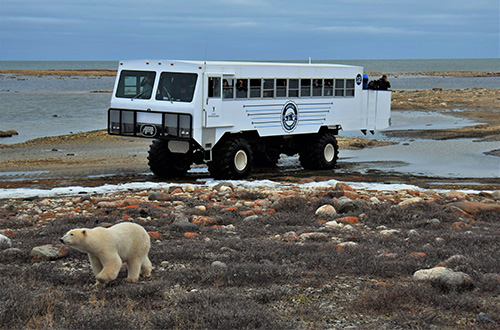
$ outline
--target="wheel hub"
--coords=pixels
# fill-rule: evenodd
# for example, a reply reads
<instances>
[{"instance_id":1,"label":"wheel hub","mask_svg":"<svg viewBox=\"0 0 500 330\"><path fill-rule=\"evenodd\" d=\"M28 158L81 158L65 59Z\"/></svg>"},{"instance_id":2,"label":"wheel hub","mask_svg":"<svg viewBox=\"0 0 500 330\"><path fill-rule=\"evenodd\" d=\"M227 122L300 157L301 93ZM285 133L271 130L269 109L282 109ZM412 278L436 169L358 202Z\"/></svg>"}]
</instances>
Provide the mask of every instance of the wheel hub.
<instances>
[{"instance_id":1,"label":"wheel hub","mask_svg":"<svg viewBox=\"0 0 500 330\"><path fill-rule=\"evenodd\" d=\"M239 150L235 155L234 159L234 163L235 167L238 171L242 171L246 168L248 161L247 154L243 150Z\"/></svg>"},{"instance_id":2,"label":"wheel hub","mask_svg":"<svg viewBox=\"0 0 500 330\"><path fill-rule=\"evenodd\" d=\"M326 145L324 149L324 159L329 163L333 161L335 156L335 149L333 145L329 143L329 144Z\"/></svg>"}]
</instances>

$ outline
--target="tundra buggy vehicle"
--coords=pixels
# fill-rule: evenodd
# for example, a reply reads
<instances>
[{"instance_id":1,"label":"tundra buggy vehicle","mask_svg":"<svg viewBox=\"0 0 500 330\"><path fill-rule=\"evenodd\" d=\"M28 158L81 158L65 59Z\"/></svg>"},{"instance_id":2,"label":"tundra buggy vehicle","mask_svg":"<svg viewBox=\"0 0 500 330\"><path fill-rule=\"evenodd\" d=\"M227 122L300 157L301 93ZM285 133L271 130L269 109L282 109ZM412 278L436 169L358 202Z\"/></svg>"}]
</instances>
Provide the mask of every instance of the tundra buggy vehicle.
<instances>
[{"instance_id":1,"label":"tundra buggy vehicle","mask_svg":"<svg viewBox=\"0 0 500 330\"><path fill-rule=\"evenodd\" d=\"M391 91L363 90L362 83L363 67L326 64L299 64L242 62L168 61L133 61L120 62L108 115L108 134L153 139L148 156L150 170L157 176L165 178L183 176L193 164L207 164L210 174L217 179L239 179L248 175L254 165L276 165L281 153L292 155L298 153L301 165L306 169L333 169L339 156L336 136L340 130L360 130L364 133L388 127L390 122Z\"/></svg>"}]
</instances>

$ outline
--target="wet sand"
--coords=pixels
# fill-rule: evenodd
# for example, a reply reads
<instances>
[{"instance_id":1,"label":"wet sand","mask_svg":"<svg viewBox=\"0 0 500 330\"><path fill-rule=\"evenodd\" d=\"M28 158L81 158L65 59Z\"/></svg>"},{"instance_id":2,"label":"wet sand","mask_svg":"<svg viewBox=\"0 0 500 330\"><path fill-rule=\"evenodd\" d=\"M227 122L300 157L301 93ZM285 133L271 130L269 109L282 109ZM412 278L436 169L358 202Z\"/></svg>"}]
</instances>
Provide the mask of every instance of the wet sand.
<instances>
[{"instance_id":1,"label":"wet sand","mask_svg":"<svg viewBox=\"0 0 500 330\"><path fill-rule=\"evenodd\" d=\"M83 133L37 139L14 145L3 145L0 138L0 188L37 187L41 188L72 185L95 186L107 183L118 183L134 181L151 181L158 180L151 175L147 163L147 153L151 140L145 139L110 136L103 130ZM436 89L419 91L393 91L392 110L397 111L413 110L435 112L466 118L483 124L463 128L422 130L388 131L384 133L391 138L407 138L446 139L471 138L488 141L500 141L500 89L474 89L446 90ZM362 173L354 171L354 165L347 162L338 162L343 171L315 172L304 171L300 168L270 169L257 169L249 179L269 179L288 182L298 182L305 179L318 181L332 179L347 181L355 181L397 183L409 183L431 188L473 188L479 186L483 189L500 189L500 178L453 178L426 177L417 175L386 172L375 163ZM357 138L339 138L341 156L342 150L375 147L389 143ZM75 71L43 71L30 72L34 75L52 74L67 75L115 75L115 70L77 70ZM208 172L190 174L178 182L191 182L208 178ZM8 74L28 74L25 72L15 71ZM498 150L492 150L490 155L499 155ZM458 76L466 73L454 73Z\"/></svg>"}]
</instances>

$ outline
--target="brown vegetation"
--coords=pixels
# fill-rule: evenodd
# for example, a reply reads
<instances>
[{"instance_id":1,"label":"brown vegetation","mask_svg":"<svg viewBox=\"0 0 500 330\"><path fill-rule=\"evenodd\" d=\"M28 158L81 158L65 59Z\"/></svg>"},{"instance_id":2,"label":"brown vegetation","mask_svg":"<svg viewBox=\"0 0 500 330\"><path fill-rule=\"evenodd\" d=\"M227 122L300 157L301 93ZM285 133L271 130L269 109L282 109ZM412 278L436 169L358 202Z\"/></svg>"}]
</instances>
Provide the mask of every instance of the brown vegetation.
<instances>
[{"instance_id":1,"label":"brown vegetation","mask_svg":"<svg viewBox=\"0 0 500 330\"><path fill-rule=\"evenodd\" d=\"M49 199L30 201L3 200L0 205L0 229L12 229L14 246L18 253L0 253L0 325L12 329L37 328L101 328L252 329L257 328L342 329L347 327L400 329L437 327L446 329L497 328L500 314L500 269L499 256L500 212L482 210L472 218L460 219L456 213L445 211L445 199L399 206L386 202L361 210L347 207L335 217L359 216L362 221L351 229L324 229L324 217L314 216L316 208L325 204L336 205L336 199L349 192L320 189L306 196L291 194L294 188L280 192L291 196L275 201L270 212L257 213L257 217L247 218L256 201L264 201L271 196L264 190L242 190L210 193L200 192L198 198L188 198L174 187L155 202L145 200L146 192L139 192L91 198ZM152 277L137 284L126 283L124 269L115 282L102 289L93 288L94 279L86 256L72 249L64 259L33 261L26 257L34 246L57 243L59 237L71 228L119 222L124 219L136 221L155 233L150 258L155 266ZM465 259L454 267L471 275L477 285L473 291L445 292L428 284L412 282L411 277L416 270L432 267L455 255L463 255ZM201 215L215 220L217 225L199 226L191 236L173 223ZM318 239L302 240L286 239L289 232L300 233L325 233ZM493 322L475 322L480 311L489 316ZM383 227L397 230L397 234L386 236L378 234ZM229 207L228 200L238 201L240 206ZM87 212L75 214L77 208Z\"/></svg>"}]
</instances>

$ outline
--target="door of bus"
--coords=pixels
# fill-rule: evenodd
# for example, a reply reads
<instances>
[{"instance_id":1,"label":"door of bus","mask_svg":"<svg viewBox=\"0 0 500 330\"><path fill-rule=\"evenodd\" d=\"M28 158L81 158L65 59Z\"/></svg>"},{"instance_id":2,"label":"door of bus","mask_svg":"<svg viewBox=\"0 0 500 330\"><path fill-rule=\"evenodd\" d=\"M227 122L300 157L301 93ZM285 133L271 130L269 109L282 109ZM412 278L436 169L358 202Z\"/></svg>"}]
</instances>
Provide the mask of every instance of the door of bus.
<instances>
[{"instance_id":1,"label":"door of bus","mask_svg":"<svg viewBox=\"0 0 500 330\"><path fill-rule=\"evenodd\" d=\"M203 127L209 128L214 127L228 127L233 126L233 115L230 110L231 104L231 100L223 101L223 80L232 79L233 75L229 77L225 75L213 73L205 73L205 79L204 86L206 86L204 93L203 120Z\"/></svg>"}]
</instances>

